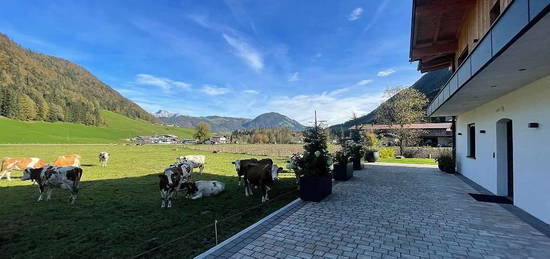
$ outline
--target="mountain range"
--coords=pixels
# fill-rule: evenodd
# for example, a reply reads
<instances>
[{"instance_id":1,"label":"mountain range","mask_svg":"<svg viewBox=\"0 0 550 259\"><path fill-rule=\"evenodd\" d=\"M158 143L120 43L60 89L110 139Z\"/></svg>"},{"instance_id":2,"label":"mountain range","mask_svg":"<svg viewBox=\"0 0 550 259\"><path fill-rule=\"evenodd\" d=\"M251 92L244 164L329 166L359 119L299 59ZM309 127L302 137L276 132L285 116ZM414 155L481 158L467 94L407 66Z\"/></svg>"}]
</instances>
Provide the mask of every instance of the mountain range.
<instances>
[{"instance_id":1,"label":"mountain range","mask_svg":"<svg viewBox=\"0 0 550 259\"><path fill-rule=\"evenodd\" d=\"M410 87L419 91L425 94L430 102L436 95L444 84L450 77L452 74L450 70L446 68L436 70L425 74ZM357 123L362 124L374 123L378 109L378 107L366 115L357 118ZM333 132L339 132L341 128L347 129L347 128L351 127L353 122L351 120L345 122L341 124L334 125L330 127Z\"/></svg>"},{"instance_id":2,"label":"mountain range","mask_svg":"<svg viewBox=\"0 0 550 259\"><path fill-rule=\"evenodd\" d=\"M192 128L197 126L201 122L205 122L209 124L213 132L230 132L236 130L248 130L262 128L289 128L298 131L305 129L305 126L294 120L284 115L278 113L272 112L262 114L253 119L230 117L215 116L197 117L175 114L164 110L160 110L152 114L164 123L174 125L181 127Z\"/></svg>"},{"instance_id":3,"label":"mountain range","mask_svg":"<svg viewBox=\"0 0 550 259\"><path fill-rule=\"evenodd\" d=\"M109 86L102 82L85 69L75 64L63 59L34 52L21 47L9 39L6 35L0 34L0 115L12 119L32 121L59 121L79 123L89 125L102 125L104 121L100 111L105 110L115 112L131 118L147 120L153 122L158 121L136 104L125 98Z\"/></svg>"}]
</instances>

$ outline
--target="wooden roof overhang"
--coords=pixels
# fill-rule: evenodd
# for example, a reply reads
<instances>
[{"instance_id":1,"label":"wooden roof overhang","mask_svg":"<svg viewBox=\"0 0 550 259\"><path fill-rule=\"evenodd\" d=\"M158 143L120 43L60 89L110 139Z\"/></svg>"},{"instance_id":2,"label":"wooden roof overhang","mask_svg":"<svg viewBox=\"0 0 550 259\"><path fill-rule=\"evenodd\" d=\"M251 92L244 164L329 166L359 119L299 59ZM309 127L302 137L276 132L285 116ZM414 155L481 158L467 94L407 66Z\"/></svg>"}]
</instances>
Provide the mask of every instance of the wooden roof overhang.
<instances>
[{"instance_id":1,"label":"wooden roof overhang","mask_svg":"<svg viewBox=\"0 0 550 259\"><path fill-rule=\"evenodd\" d=\"M464 22L466 12L474 5L476 0L413 0L411 34L410 62L419 61L419 65L418 69L422 72L432 71L440 68L452 66L455 54L457 50L458 35L460 31L461 26Z\"/></svg>"}]
</instances>

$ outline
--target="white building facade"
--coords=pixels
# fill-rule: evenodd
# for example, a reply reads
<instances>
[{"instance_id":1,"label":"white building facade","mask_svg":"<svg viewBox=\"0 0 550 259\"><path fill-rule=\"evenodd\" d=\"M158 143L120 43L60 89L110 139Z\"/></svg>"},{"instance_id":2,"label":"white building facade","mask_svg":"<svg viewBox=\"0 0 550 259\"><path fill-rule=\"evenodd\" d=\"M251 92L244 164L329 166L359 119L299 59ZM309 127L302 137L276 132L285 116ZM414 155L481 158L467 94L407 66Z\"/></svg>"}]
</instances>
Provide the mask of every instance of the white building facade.
<instances>
[{"instance_id":1,"label":"white building facade","mask_svg":"<svg viewBox=\"0 0 550 259\"><path fill-rule=\"evenodd\" d=\"M411 50L411 60L418 60L420 69L426 71L447 65L455 72L429 106L428 111L429 116L455 116L455 154L457 171L496 195L508 197L514 205L550 225L550 13L550 0L526 0L478 1L463 6L466 20L457 26L456 42L449 58L439 50L430 53L424 52L420 34L437 31L421 23L430 17L419 13L419 9L440 8L421 0L414 0L413 35ZM432 61L439 56L442 60ZM434 44L432 50L438 48Z\"/></svg>"}]
</instances>

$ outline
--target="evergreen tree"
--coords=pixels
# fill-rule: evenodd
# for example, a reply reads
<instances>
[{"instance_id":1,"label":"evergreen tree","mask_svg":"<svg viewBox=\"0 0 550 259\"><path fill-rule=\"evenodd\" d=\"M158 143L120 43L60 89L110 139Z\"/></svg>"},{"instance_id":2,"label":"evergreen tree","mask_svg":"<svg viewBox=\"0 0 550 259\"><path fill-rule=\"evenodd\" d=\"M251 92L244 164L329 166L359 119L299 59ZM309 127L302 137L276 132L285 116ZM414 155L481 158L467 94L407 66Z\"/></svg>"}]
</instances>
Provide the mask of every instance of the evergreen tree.
<instances>
[{"instance_id":1,"label":"evergreen tree","mask_svg":"<svg viewBox=\"0 0 550 259\"><path fill-rule=\"evenodd\" d=\"M34 120L37 116L37 107L33 100L27 95L25 94L18 94L19 108L19 113L17 117L15 118L22 120Z\"/></svg>"}]
</instances>

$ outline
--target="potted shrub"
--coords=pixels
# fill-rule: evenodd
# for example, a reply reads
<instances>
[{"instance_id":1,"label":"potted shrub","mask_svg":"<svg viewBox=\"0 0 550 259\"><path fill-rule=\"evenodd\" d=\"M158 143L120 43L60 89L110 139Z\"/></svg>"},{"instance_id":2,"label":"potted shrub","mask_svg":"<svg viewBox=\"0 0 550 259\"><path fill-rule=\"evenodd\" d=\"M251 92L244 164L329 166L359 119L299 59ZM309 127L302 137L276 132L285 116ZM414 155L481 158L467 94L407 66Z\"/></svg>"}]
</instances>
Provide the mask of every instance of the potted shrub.
<instances>
[{"instance_id":1,"label":"potted shrub","mask_svg":"<svg viewBox=\"0 0 550 259\"><path fill-rule=\"evenodd\" d=\"M373 146L372 146L365 148L365 160L368 162L376 162L380 157L378 148Z\"/></svg>"},{"instance_id":2,"label":"potted shrub","mask_svg":"<svg viewBox=\"0 0 550 259\"><path fill-rule=\"evenodd\" d=\"M330 171L330 167L333 162L327 148L327 137L323 128L315 122L315 126L304 131L304 151L302 156L296 156L293 162L294 170L299 178L300 198L305 201L313 201L318 202L320 201L332 193L332 175Z\"/></svg>"},{"instance_id":3,"label":"potted shrub","mask_svg":"<svg viewBox=\"0 0 550 259\"><path fill-rule=\"evenodd\" d=\"M447 152L444 152L439 155L437 159L436 159L438 163L438 167L441 171L452 174L456 172L455 167L455 162L451 153Z\"/></svg>"},{"instance_id":4,"label":"potted shrub","mask_svg":"<svg viewBox=\"0 0 550 259\"><path fill-rule=\"evenodd\" d=\"M363 167L361 160L364 155L364 150L362 145L356 142L350 142L352 143L348 144L350 151L350 155L353 165L353 170L361 170Z\"/></svg>"},{"instance_id":5,"label":"potted shrub","mask_svg":"<svg viewBox=\"0 0 550 259\"><path fill-rule=\"evenodd\" d=\"M334 153L334 159L333 176L335 180L344 181L348 180L353 177L353 165L354 164L349 161L349 157L346 153L345 150L341 150Z\"/></svg>"},{"instance_id":6,"label":"potted shrub","mask_svg":"<svg viewBox=\"0 0 550 259\"><path fill-rule=\"evenodd\" d=\"M376 162L379 158L378 140L377 136L373 133L371 132L367 132L364 137L366 146L365 151L365 160L368 162Z\"/></svg>"}]
</instances>

